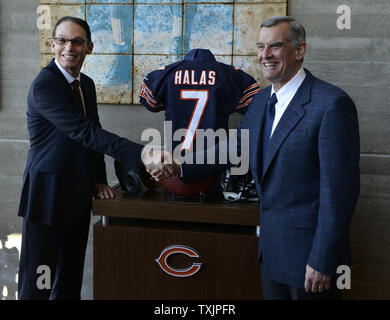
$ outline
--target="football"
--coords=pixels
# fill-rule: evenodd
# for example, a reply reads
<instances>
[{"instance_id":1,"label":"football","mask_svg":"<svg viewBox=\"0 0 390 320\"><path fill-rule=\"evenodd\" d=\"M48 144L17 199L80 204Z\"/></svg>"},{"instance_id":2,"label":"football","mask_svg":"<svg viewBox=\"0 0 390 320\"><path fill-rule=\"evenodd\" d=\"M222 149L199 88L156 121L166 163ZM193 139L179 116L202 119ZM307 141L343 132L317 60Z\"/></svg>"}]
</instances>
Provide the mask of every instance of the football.
<instances>
[{"instance_id":1,"label":"football","mask_svg":"<svg viewBox=\"0 0 390 320\"><path fill-rule=\"evenodd\" d=\"M184 197L197 196L202 192L205 192L213 186L215 182L213 177L211 176L204 179L194 181L185 183L178 177L174 177L165 179L161 181L161 185L168 191L175 195Z\"/></svg>"}]
</instances>

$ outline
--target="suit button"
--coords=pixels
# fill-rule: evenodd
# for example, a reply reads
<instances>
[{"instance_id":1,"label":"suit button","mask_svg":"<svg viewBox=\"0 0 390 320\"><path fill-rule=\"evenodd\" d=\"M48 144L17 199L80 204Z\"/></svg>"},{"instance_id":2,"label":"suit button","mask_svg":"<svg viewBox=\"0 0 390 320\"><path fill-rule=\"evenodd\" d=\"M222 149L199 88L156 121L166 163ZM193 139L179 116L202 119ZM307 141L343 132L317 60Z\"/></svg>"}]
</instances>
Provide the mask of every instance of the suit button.
<instances>
[{"instance_id":1,"label":"suit button","mask_svg":"<svg viewBox=\"0 0 390 320\"><path fill-rule=\"evenodd\" d=\"M268 210L268 208L267 207L263 207L263 212L269 211Z\"/></svg>"}]
</instances>

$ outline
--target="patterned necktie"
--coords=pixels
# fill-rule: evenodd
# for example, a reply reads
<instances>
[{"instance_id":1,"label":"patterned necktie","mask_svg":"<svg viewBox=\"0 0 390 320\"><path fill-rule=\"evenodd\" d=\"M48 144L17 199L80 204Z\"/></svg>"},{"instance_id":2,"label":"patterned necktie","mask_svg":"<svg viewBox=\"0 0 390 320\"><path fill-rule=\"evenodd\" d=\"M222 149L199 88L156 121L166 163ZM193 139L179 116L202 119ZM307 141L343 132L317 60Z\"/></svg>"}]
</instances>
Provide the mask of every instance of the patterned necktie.
<instances>
[{"instance_id":1,"label":"patterned necktie","mask_svg":"<svg viewBox=\"0 0 390 320\"><path fill-rule=\"evenodd\" d=\"M265 160L269 143L271 137L271 133L275 115L275 105L277 101L276 93L273 93L269 100L268 100L266 113L265 115L263 128L262 141L262 162L263 172L264 170Z\"/></svg>"},{"instance_id":2,"label":"patterned necktie","mask_svg":"<svg viewBox=\"0 0 390 320\"><path fill-rule=\"evenodd\" d=\"M84 116L86 116L86 111L83 102L82 98L81 98L79 86L80 86L80 82L76 79L71 84L71 85L73 89L73 93L76 98L76 100L80 106L81 106L83 110Z\"/></svg>"}]
</instances>

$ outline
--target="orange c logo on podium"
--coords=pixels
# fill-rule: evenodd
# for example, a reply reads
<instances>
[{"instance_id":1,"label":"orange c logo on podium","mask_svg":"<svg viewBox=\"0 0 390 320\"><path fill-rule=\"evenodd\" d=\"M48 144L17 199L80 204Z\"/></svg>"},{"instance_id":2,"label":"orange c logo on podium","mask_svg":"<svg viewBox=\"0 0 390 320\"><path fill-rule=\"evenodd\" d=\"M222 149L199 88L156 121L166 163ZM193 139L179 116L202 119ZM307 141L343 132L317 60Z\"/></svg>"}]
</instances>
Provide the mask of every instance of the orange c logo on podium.
<instances>
[{"instance_id":1,"label":"orange c logo on podium","mask_svg":"<svg viewBox=\"0 0 390 320\"><path fill-rule=\"evenodd\" d=\"M200 257L197 251L189 247L182 245L173 245L164 249L161 253L158 259L154 259L159 265L163 271L172 276L177 277L189 277L194 275L200 270L202 263L193 263L188 268L180 269L170 266L167 262L168 257L173 254L184 254L190 257L194 258L198 258Z\"/></svg>"}]
</instances>

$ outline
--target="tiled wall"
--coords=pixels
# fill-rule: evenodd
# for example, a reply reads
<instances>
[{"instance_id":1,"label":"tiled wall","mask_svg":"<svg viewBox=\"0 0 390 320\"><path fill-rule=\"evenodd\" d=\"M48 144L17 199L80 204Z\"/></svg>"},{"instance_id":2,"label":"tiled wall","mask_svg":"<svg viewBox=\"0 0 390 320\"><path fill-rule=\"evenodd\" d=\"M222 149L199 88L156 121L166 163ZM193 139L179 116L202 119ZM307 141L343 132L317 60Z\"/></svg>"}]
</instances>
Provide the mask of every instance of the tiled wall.
<instances>
[{"instance_id":1,"label":"tiled wall","mask_svg":"<svg viewBox=\"0 0 390 320\"><path fill-rule=\"evenodd\" d=\"M57 20L61 17L67 15L77 16L86 19L91 28L94 51L92 55L87 57L83 71L95 80L98 94L98 102L127 104L138 103L138 91L143 78L149 72L160 66L179 60L193 48L209 48L216 56L217 60L240 68L254 76L262 86L266 84L257 65L256 52L256 40L261 22L274 15L287 15L287 0L40 0L40 5L49 5L51 18L51 28L40 30L40 44L41 66L45 66L53 56L50 48L51 30Z\"/></svg>"}]
</instances>

